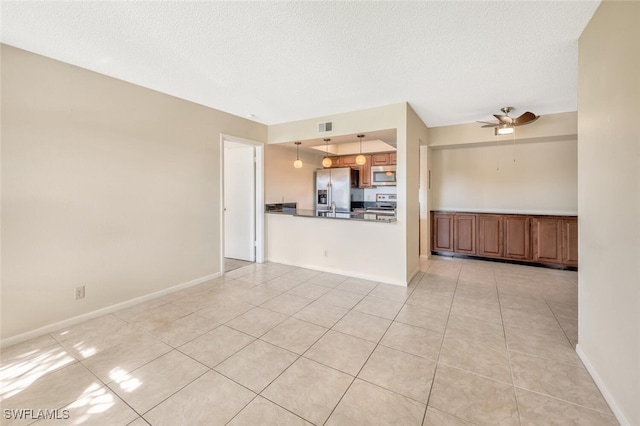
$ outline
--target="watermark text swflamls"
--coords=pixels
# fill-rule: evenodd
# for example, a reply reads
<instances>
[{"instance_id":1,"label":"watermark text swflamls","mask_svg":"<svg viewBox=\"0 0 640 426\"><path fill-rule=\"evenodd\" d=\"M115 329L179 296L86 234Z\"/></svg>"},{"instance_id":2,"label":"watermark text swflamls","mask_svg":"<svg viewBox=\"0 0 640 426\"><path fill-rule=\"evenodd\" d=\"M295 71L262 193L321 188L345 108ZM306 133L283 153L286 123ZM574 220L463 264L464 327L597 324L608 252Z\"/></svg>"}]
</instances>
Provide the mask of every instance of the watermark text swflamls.
<instances>
[{"instance_id":1,"label":"watermark text swflamls","mask_svg":"<svg viewBox=\"0 0 640 426\"><path fill-rule=\"evenodd\" d=\"M9 420L11 419L16 420L42 420L46 419L53 420L66 420L70 418L69 410L63 409L64 410L56 409L3 409L4 419Z\"/></svg>"}]
</instances>

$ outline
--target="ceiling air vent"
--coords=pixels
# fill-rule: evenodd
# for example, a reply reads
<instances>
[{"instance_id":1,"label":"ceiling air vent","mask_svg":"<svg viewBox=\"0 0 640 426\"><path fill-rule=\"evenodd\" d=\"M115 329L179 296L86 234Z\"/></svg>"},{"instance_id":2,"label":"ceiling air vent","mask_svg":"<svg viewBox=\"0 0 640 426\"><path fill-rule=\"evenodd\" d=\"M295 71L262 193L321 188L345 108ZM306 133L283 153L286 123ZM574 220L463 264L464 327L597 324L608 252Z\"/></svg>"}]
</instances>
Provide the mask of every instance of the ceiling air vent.
<instances>
[{"instance_id":1,"label":"ceiling air vent","mask_svg":"<svg viewBox=\"0 0 640 426\"><path fill-rule=\"evenodd\" d=\"M330 121L328 122L319 123L318 126L318 131L319 133L323 133L332 132L333 128L333 122Z\"/></svg>"}]
</instances>

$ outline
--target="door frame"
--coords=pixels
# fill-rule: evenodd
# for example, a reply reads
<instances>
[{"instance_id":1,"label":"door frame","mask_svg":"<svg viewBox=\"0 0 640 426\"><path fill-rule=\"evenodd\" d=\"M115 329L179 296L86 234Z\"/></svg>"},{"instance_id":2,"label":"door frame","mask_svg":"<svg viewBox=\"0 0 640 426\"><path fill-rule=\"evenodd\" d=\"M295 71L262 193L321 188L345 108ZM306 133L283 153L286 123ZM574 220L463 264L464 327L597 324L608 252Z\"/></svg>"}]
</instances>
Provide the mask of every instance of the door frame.
<instances>
[{"instance_id":1,"label":"door frame","mask_svg":"<svg viewBox=\"0 0 640 426\"><path fill-rule=\"evenodd\" d=\"M220 138L220 216L220 271L224 276L225 240L225 216L224 212L225 198L225 193L224 189L225 143L227 141L251 146L255 148L254 155L255 174L254 191L255 197L254 201L255 213L255 263L265 263L265 252L264 211L263 207L264 201L264 143L227 134L221 133Z\"/></svg>"}]
</instances>

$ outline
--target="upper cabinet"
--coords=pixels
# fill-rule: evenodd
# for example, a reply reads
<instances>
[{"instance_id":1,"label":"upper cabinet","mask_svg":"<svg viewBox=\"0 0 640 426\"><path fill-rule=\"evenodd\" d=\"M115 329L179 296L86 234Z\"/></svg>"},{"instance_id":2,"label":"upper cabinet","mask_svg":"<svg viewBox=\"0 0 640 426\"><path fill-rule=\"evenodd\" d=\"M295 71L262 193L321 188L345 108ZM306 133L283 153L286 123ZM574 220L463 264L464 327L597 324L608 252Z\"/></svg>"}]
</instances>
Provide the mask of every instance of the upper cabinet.
<instances>
[{"instance_id":1,"label":"upper cabinet","mask_svg":"<svg viewBox=\"0 0 640 426\"><path fill-rule=\"evenodd\" d=\"M387 162L384 164L393 164L389 162L392 155L394 165L395 163L396 153L385 153L383 154L375 154L371 155L367 154L365 156L366 160L365 164L361 166L357 165L356 160L357 155L352 155L336 156L330 157L332 162L331 168L346 167L350 167L359 171L359 188L369 188L372 186L371 179L371 166L379 165L381 164L374 161L374 157L384 155Z\"/></svg>"},{"instance_id":2,"label":"upper cabinet","mask_svg":"<svg viewBox=\"0 0 640 426\"><path fill-rule=\"evenodd\" d=\"M372 162L371 160L371 156L365 154L366 161L365 165L359 166L359 188L367 188L371 187L372 182L371 181L371 166Z\"/></svg>"},{"instance_id":3,"label":"upper cabinet","mask_svg":"<svg viewBox=\"0 0 640 426\"><path fill-rule=\"evenodd\" d=\"M357 155L344 155L346 156L341 156L341 163L342 167L354 167L358 166L356 162L356 159Z\"/></svg>"},{"instance_id":4,"label":"upper cabinet","mask_svg":"<svg viewBox=\"0 0 640 426\"><path fill-rule=\"evenodd\" d=\"M396 152L390 152L388 153L380 153L372 154L371 164L372 166L395 165L397 164L397 156Z\"/></svg>"}]
</instances>

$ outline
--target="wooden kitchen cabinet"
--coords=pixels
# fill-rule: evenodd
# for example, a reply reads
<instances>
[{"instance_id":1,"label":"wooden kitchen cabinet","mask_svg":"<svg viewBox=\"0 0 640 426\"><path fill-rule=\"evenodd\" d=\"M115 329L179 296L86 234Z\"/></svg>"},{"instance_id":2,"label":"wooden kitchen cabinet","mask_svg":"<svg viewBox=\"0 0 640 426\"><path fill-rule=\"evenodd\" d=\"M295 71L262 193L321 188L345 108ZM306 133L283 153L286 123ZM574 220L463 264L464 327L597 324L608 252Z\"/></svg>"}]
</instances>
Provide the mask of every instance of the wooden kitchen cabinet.
<instances>
[{"instance_id":1,"label":"wooden kitchen cabinet","mask_svg":"<svg viewBox=\"0 0 640 426\"><path fill-rule=\"evenodd\" d=\"M454 250L453 238L454 232L454 214L444 213L432 213L432 250L440 252L453 252Z\"/></svg>"},{"instance_id":2,"label":"wooden kitchen cabinet","mask_svg":"<svg viewBox=\"0 0 640 426\"><path fill-rule=\"evenodd\" d=\"M344 167L359 167L356 162L356 159L357 155L348 155L344 156L341 156L341 166Z\"/></svg>"},{"instance_id":3,"label":"wooden kitchen cabinet","mask_svg":"<svg viewBox=\"0 0 640 426\"><path fill-rule=\"evenodd\" d=\"M453 233L454 237L454 252L466 254L476 254L476 215L472 214L454 214L454 229Z\"/></svg>"},{"instance_id":4,"label":"wooden kitchen cabinet","mask_svg":"<svg viewBox=\"0 0 640 426\"><path fill-rule=\"evenodd\" d=\"M571 266L578 266L578 224L577 219L562 219L562 263Z\"/></svg>"},{"instance_id":5,"label":"wooden kitchen cabinet","mask_svg":"<svg viewBox=\"0 0 640 426\"><path fill-rule=\"evenodd\" d=\"M356 160L357 155L349 155L345 156L336 156L330 157L332 162L330 168L351 167L351 168L359 171L359 188L367 188L371 187L371 155L365 155L366 160L365 164L361 166L357 165Z\"/></svg>"},{"instance_id":6,"label":"wooden kitchen cabinet","mask_svg":"<svg viewBox=\"0 0 640 426\"><path fill-rule=\"evenodd\" d=\"M372 165L375 166L384 165L388 165L389 163L389 154L387 153L375 153L377 154L372 154Z\"/></svg>"},{"instance_id":7,"label":"wooden kitchen cabinet","mask_svg":"<svg viewBox=\"0 0 640 426\"><path fill-rule=\"evenodd\" d=\"M359 166L359 188L367 188L371 187L371 167L372 163L370 155L365 155L366 161L365 165Z\"/></svg>"},{"instance_id":8,"label":"wooden kitchen cabinet","mask_svg":"<svg viewBox=\"0 0 640 426\"><path fill-rule=\"evenodd\" d=\"M562 219L553 217L547 218L535 217L532 221L533 261L544 263L562 263Z\"/></svg>"},{"instance_id":9,"label":"wooden kitchen cabinet","mask_svg":"<svg viewBox=\"0 0 640 426\"><path fill-rule=\"evenodd\" d=\"M335 168L342 167L342 161L341 157L337 156L333 156L335 157L330 157L331 161L332 161L331 168Z\"/></svg>"},{"instance_id":10,"label":"wooden kitchen cabinet","mask_svg":"<svg viewBox=\"0 0 640 426\"><path fill-rule=\"evenodd\" d=\"M387 153L378 153L372 154L372 160L371 162L373 166L396 165L397 163L397 152L389 152Z\"/></svg>"},{"instance_id":11,"label":"wooden kitchen cabinet","mask_svg":"<svg viewBox=\"0 0 640 426\"><path fill-rule=\"evenodd\" d=\"M431 246L432 252L442 252L487 258L514 260L521 262L542 264L552 266L561 266L578 267L578 225L577 218L573 216L552 216L509 214L471 213L459 213L431 211L431 220L432 237Z\"/></svg>"},{"instance_id":12,"label":"wooden kitchen cabinet","mask_svg":"<svg viewBox=\"0 0 640 426\"><path fill-rule=\"evenodd\" d=\"M486 257L496 257L501 258L504 254L504 224L503 216L499 215L480 214L478 217L478 240L477 251L478 255Z\"/></svg>"},{"instance_id":13,"label":"wooden kitchen cabinet","mask_svg":"<svg viewBox=\"0 0 640 426\"><path fill-rule=\"evenodd\" d=\"M505 258L524 260L531 260L530 243L530 224L531 218L527 216L504 216L504 254Z\"/></svg>"}]
</instances>

